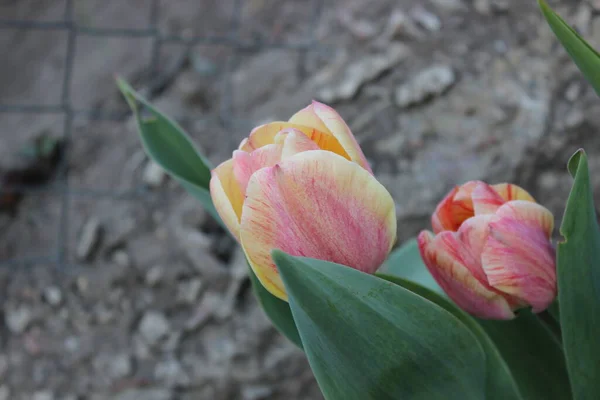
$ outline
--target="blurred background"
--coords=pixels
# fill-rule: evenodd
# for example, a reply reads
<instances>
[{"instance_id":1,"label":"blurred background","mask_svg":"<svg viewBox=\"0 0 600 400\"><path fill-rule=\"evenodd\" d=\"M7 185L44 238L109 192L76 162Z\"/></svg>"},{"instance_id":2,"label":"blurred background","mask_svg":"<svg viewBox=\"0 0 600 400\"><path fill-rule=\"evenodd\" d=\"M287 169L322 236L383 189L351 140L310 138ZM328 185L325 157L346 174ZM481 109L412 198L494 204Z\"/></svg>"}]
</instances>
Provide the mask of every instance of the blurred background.
<instances>
[{"instance_id":1,"label":"blurred background","mask_svg":"<svg viewBox=\"0 0 600 400\"><path fill-rule=\"evenodd\" d=\"M337 0L168 0L0 0L0 400L71 400L322 399L303 355L273 329L251 294L243 255L233 242L181 188L143 154L132 118L114 83L115 74L124 77L159 108L182 124L213 163L224 161L253 126L273 120L284 120L316 98L335 107L350 125L379 178L396 199L400 243L429 225L429 214L451 186L472 179L514 182L524 187L560 219L571 181L564 168L568 157L581 145L589 152L595 190L600 189L600 144L595 134L600 126L600 103L552 35L533 0ZM600 46L600 0L563 0L549 3L594 44Z\"/></svg>"}]
</instances>

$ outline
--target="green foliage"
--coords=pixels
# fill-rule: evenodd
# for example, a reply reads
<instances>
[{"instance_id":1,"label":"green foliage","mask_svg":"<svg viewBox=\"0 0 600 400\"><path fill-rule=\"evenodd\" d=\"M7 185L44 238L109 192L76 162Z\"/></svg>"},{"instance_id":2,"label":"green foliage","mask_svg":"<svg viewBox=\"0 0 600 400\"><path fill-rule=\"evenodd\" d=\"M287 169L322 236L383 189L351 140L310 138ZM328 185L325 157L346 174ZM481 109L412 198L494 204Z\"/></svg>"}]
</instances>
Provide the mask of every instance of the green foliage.
<instances>
[{"instance_id":1,"label":"green foliage","mask_svg":"<svg viewBox=\"0 0 600 400\"><path fill-rule=\"evenodd\" d=\"M215 209L210 195L209 186L211 175L211 166L208 160L198 152L191 140L182 128L155 108L122 79L118 79L117 83L121 91L135 115L142 144L148 156L158 164L175 179L193 196L200 201L201 205L223 226L224 225ZM259 282L253 271L249 267L249 274L251 278L254 292L267 315L278 329L295 344L302 347L288 304L269 293Z\"/></svg>"},{"instance_id":2,"label":"green foliage","mask_svg":"<svg viewBox=\"0 0 600 400\"><path fill-rule=\"evenodd\" d=\"M326 399L362 400L411 399L433 400L438 399L483 400L485 387L485 355L475 336L454 316L442 308L402 287L348 267L319 260L291 256L275 250L273 256L286 286L291 309L312 369Z\"/></svg>"},{"instance_id":3,"label":"green foliage","mask_svg":"<svg viewBox=\"0 0 600 400\"><path fill-rule=\"evenodd\" d=\"M561 323L564 347L574 398L578 400L597 399L600 394L600 231L598 226L590 181L586 154L581 149L569 160L568 169L575 180L569 197L560 231L564 238L563 242L558 245L557 273Z\"/></svg>"}]
</instances>

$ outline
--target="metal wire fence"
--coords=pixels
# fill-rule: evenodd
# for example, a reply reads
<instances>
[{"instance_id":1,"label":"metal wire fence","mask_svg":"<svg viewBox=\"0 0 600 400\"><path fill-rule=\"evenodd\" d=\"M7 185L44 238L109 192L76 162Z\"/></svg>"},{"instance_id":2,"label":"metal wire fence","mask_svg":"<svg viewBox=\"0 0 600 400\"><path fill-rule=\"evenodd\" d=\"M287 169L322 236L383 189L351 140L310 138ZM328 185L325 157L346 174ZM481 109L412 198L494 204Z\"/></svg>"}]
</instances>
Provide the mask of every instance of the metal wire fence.
<instances>
[{"instance_id":1,"label":"metal wire fence","mask_svg":"<svg viewBox=\"0 0 600 400\"><path fill-rule=\"evenodd\" d=\"M71 202L74 197L105 198L133 201L157 195L141 185L125 191L74 187L69 182L69 146L73 138L73 122L76 117L96 121L113 121L124 122L131 114L127 111L108 111L98 108L77 108L71 98L71 86L77 49L76 45L78 37L115 38L140 38L151 39L151 56L143 84L145 97L152 99L164 87L166 76L158 68L162 46L174 43L190 47L200 45L229 47L232 51L225 68L223 84L220 89L220 103L218 107L218 122L226 130L247 122L243 117L232 117L233 93L230 76L243 55L265 49L285 49L297 52L302 59L310 51L325 51L325 46L319 43L314 33L323 9L323 0L314 0L311 9L311 20L312 28L303 40L293 42L251 39L244 39L240 34L240 25L242 21L242 0L236 0L226 34L219 36L214 35L180 36L161 32L158 26L161 8L160 0L150 0L150 10L147 28L137 29L93 28L78 24L75 17L75 0L65 0L64 18L54 21L3 19L0 15L0 34L5 30L44 31L57 31L66 33L66 49L61 89L61 101L57 104L22 104L0 103L0 114L27 114L34 118L44 115L58 115L64 118L62 140L65 144L55 178L43 186L16 185L0 187L0 194L19 194L33 196L50 193L60 196L61 202L56 249L49 254L0 260L0 267L17 267L41 264L54 266L63 271L71 271L79 265L73 265L68 256L68 241L71 224ZM178 115L175 119L183 121L194 117ZM36 243L31 243L32 249Z\"/></svg>"}]
</instances>

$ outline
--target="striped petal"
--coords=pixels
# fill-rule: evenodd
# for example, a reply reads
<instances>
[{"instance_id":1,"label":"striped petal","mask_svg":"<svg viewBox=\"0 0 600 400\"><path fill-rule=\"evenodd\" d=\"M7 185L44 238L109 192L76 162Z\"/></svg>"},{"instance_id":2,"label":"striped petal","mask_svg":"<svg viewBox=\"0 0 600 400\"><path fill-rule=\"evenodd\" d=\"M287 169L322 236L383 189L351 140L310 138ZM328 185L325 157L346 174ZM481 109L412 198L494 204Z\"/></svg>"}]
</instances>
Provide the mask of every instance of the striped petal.
<instances>
[{"instance_id":1,"label":"striped petal","mask_svg":"<svg viewBox=\"0 0 600 400\"><path fill-rule=\"evenodd\" d=\"M482 264L491 286L497 289L520 299L525 303L531 305L534 312L539 312L545 310L555 298L557 290L556 285L555 254L546 232L541 227L528 223L524 223L518 219L509 217L500 217L490 224L490 232L482 256Z\"/></svg>"},{"instance_id":2,"label":"striped petal","mask_svg":"<svg viewBox=\"0 0 600 400\"><path fill-rule=\"evenodd\" d=\"M492 186L482 182L479 182L476 186L471 195L472 202L475 215L494 214L506 201L494 190Z\"/></svg>"},{"instance_id":3,"label":"striped petal","mask_svg":"<svg viewBox=\"0 0 600 400\"><path fill-rule=\"evenodd\" d=\"M474 211L471 196L474 189L481 182L477 181L470 181L451 190L449 194L439 203L432 217L432 223L433 229L436 234L446 230L453 231L457 231L462 223L469 218L474 217Z\"/></svg>"},{"instance_id":4,"label":"striped petal","mask_svg":"<svg viewBox=\"0 0 600 400\"><path fill-rule=\"evenodd\" d=\"M291 128L287 128L277 134L275 138L275 143L282 145L281 159L286 159L298 153L313 150L319 150L319 146L301 131Z\"/></svg>"},{"instance_id":5,"label":"striped petal","mask_svg":"<svg viewBox=\"0 0 600 400\"><path fill-rule=\"evenodd\" d=\"M247 197L243 208L240 233L242 246L254 271L267 290L281 299L287 300L284 287L270 253L277 248L293 255L310 257L339 263L371 274L382 264L394 243L396 232L395 206L390 194L371 174L358 165L330 152L317 150L299 153L270 168L264 168L253 174L247 189Z\"/></svg>"},{"instance_id":6,"label":"striped petal","mask_svg":"<svg viewBox=\"0 0 600 400\"><path fill-rule=\"evenodd\" d=\"M290 118L290 122L301 125L307 126L335 137L352 161L356 162L368 171L372 173L371 169L362 151L350 129L339 114L333 108L313 100L312 104L301 110Z\"/></svg>"},{"instance_id":7,"label":"striped petal","mask_svg":"<svg viewBox=\"0 0 600 400\"><path fill-rule=\"evenodd\" d=\"M505 217L515 219L520 222L539 227L546 235L547 239L551 238L554 226L554 218L552 213L547 209L539 204L524 200L516 200L508 202L498 209L496 215L499 217Z\"/></svg>"},{"instance_id":8,"label":"striped petal","mask_svg":"<svg viewBox=\"0 0 600 400\"><path fill-rule=\"evenodd\" d=\"M213 170L210 185L210 192L215 208L223 221L235 238L239 241L239 237L240 221L244 199L243 193L234 175L233 160L231 159L222 163Z\"/></svg>"},{"instance_id":9,"label":"striped petal","mask_svg":"<svg viewBox=\"0 0 600 400\"><path fill-rule=\"evenodd\" d=\"M233 167L234 175L238 183L242 193L245 195L248 183L253 173L264 167L271 167L281 160L283 146L276 144L268 144L250 153L239 150L233 151Z\"/></svg>"},{"instance_id":10,"label":"striped petal","mask_svg":"<svg viewBox=\"0 0 600 400\"><path fill-rule=\"evenodd\" d=\"M422 231L418 237L418 242L421 255L428 269L439 285L456 304L469 313L482 318L497 319L513 319L514 315L508 302L504 297L487 284L478 257L472 253L459 238L459 234L447 230L434 237L430 232Z\"/></svg>"},{"instance_id":11,"label":"striped petal","mask_svg":"<svg viewBox=\"0 0 600 400\"><path fill-rule=\"evenodd\" d=\"M500 184L492 185L493 189L506 201L519 200L523 200L533 202L535 202L534 198L526 191L520 187L513 184L504 183Z\"/></svg>"}]
</instances>

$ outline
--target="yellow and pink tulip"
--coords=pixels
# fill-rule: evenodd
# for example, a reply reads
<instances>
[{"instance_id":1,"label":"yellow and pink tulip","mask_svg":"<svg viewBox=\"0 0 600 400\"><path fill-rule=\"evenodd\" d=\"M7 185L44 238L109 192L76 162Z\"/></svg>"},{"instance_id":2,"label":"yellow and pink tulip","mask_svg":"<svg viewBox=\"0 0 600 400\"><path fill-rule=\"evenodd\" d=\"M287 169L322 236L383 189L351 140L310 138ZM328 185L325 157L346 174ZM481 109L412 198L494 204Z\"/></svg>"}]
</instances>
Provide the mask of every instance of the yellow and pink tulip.
<instances>
[{"instance_id":1,"label":"yellow and pink tulip","mask_svg":"<svg viewBox=\"0 0 600 400\"><path fill-rule=\"evenodd\" d=\"M304 256L338 263L369 273L374 273L387 257L396 237L395 205L388 191L375 179L364 155L349 128L337 112L323 104L315 102L292 116L288 122L273 122L255 128L233 153L233 157L213 170L210 185L210 192L217 211L228 228L241 245L254 272L266 289L279 298L287 300L285 289L271 256L272 249L279 249L296 256Z\"/></svg>"},{"instance_id":2,"label":"yellow and pink tulip","mask_svg":"<svg viewBox=\"0 0 600 400\"><path fill-rule=\"evenodd\" d=\"M514 311L529 306L537 313L546 309L557 295L555 252L550 240L554 222L552 213L538 203L522 188L511 184L490 185L477 181L472 181L453 189L439 204L431 218L435 237L431 232L423 231L418 238L419 248L424 262L435 279L453 301L466 311L478 317L492 319L510 319L514 317Z\"/></svg>"}]
</instances>

